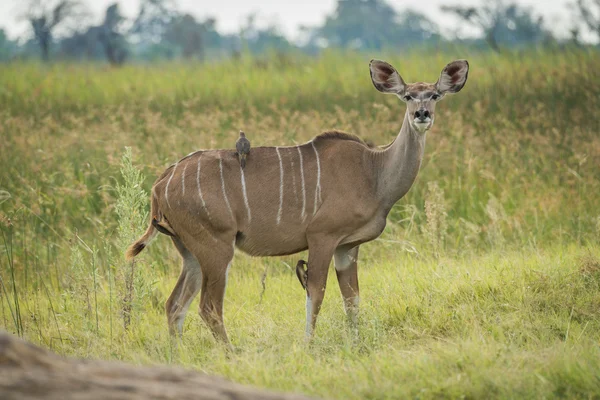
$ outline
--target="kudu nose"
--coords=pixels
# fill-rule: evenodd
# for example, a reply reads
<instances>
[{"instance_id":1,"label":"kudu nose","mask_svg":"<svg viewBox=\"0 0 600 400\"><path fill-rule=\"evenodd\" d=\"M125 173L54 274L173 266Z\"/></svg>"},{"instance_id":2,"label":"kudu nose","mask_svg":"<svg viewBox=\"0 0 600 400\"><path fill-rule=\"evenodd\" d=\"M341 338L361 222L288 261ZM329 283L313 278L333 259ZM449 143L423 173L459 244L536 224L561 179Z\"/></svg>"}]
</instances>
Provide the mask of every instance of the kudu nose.
<instances>
[{"instance_id":1,"label":"kudu nose","mask_svg":"<svg viewBox=\"0 0 600 400\"><path fill-rule=\"evenodd\" d=\"M427 118L430 118L430 113L427 109L416 110L414 117L420 121L418 122L425 122Z\"/></svg>"}]
</instances>

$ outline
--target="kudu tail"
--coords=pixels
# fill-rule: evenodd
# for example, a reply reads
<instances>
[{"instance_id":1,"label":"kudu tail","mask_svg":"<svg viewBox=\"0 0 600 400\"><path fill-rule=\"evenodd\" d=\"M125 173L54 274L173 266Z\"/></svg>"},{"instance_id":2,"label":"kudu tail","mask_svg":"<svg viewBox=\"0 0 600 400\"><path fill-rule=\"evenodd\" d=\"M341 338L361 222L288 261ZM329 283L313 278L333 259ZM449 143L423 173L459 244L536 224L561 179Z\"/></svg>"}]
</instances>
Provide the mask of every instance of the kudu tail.
<instances>
[{"instance_id":1,"label":"kudu tail","mask_svg":"<svg viewBox=\"0 0 600 400\"><path fill-rule=\"evenodd\" d=\"M139 254L150 242L154 238L158 232L153 225L150 225L144 234L144 235L131 245L129 247L126 252L126 259L129 260L133 258Z\"/></svg>"},{"instance_id":2,"label":"kudu tail","mask_svg":"<svg viewBox=\"0 0 600 400\"><path fill-rule=\"evenodd\" d=\"M173 237L174 235L170 230L170 226L161 224L162 219L162 215L159 211L156 197L153 195L151 199L151 222L144 234L135 242L131 245L130 245L125 254L128 260L133 258L146 248L160 231Z\"/></svg>"}]
</instances>

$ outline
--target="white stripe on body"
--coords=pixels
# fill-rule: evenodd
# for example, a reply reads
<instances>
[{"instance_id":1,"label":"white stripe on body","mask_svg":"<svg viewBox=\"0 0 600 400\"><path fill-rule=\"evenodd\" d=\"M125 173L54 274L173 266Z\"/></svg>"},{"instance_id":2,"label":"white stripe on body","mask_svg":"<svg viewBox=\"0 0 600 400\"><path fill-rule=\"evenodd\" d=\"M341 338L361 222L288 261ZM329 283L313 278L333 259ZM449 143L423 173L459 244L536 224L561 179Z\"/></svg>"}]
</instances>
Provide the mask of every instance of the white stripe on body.
<instances>
[{"instance_id":1,"label":"white stripe on body","mask_svg":"<svg viewBox=\"0 0 600 400\"><path fill-rule=\"evenodd\" d=\"M201 201L203 210L205 211L210 222L211 218L210 213L206 205L205 199L204 199L202 191L200 182L201 162L201 158L202 154L201 153L198 159L196 179L198 194ZM202 228L202 229L206 231L213 241L217 242L216 238L209 229L207 229L200 221L199 224Z\"/></svg>"},{"instance_id":2,"label":"white stripe on body","mask_svg":"<svg viewBox=\"0 0 600 400\"><path fill-rule=\"evenodd\" d=\"M245 204L247 210L248 222L252 221L251 220L251 212L249 204L249 202L246 189L245 177L244 173L244 169L240 166L242 190Z\"/></svg>"},{"instance_id":3,"label":"white stripe on body","mask_svg":"<svg viewBox=\"0 0 600 400\"><path fill-rule=\"evenodd\" d=\"M201 153L198 159L197 170L196 180L198 192L200 199L202 203L202 206L208 217L210 220L210 213L207 207L206 208L206 203L203 196L201 188L200 180L201 162L201 158L202 154Z\"/></svg>"},{"instance_id":4,"label":"white stripe on body","mask_svg":"<svg viewBox=\"0 0 600 400\"><path fill-rule=\"evenodd\" d=\"M291 170L292 179L293 185L294 198L297 204L298 199L297 198L297 192L295 174L294 167L293 154L290 154ZM292 152L293 152L292 148L289 148L291 153Z\"/></svg>"},{"instance_id":5,"label":"white stripe on body","mask_svg":"<svg viewBox=\"0 0 600 400\"><path fill-rule=\"evenodd\" d=\"M173 177L175 172L178 165L178 162L174 164L172 173L171 174L169 178L165 187L165 199L169 208L171 208L170 203L168 197L168 189L171 181Z\"/></svg>"},{"instance_id":6,"label":"white stripe on body","mask_svg":"<svg viewBox=\"0 0 600 400\"><path fill-rule=\"evenodd\" d=\"M296 147L296 148L298 152L300 160L301 183L302 191L302 211L301 216L303 221L305 218L306 196L305 183L303 165L303 160L301 151L299 146Z\"/></svg>"},{"instance_id":7,"label":"white stripe on body","mask_svg":"<svg viewBox=\"0 0 600 400\"><path fill-rule=\"evenodd\" d=\"M184 169L182 173L181 183L182 185L182 196L185 196L185 174L187 166L187 162L184 166Z\"/></svg>"},{"instance_id":8,"label":"white stripe on body","mask_svg":"<svg viewBox=\"0 0 600 400\"><path fill-rule=\"evenodd\" d=\"M320 161L318 152L315 146L314 142L311 142L313 149L315 153L317 166L317 178L315 190L315 198L314 202L313 215L316 213L317 207L317 202L322 200L321 199L321 191L320 180L321 176Z\"/></svg>"},{"instance_id":9,"label":"white stripe on body","mask_svg":"<svg viewBox=\"0 0 600 400\"><path fill-rule=\"evenodd\" d=\"M279 160L280 176L280 184L279 193L280 197L279 202L279 207L277 215L277 225L279 225L281 221L282 210L283 204L283 184L284 174L282 161L279 149L278 147L275 147L276 152Z\"/></svg>"},{"instance_id":10,"label":"white stripe on body","mask_svg":"<svg viewBox=\"0 0 600 400\"><path fill-rule=\"evenodd\" d=\"M220 171L221 183L222 191L227 208L231 217L235 220L232 209L227 196L225 187L225 183L223 173L223 165L222 160L223 159L219 158L219 165Z\"/></svg>"}]
</instances>

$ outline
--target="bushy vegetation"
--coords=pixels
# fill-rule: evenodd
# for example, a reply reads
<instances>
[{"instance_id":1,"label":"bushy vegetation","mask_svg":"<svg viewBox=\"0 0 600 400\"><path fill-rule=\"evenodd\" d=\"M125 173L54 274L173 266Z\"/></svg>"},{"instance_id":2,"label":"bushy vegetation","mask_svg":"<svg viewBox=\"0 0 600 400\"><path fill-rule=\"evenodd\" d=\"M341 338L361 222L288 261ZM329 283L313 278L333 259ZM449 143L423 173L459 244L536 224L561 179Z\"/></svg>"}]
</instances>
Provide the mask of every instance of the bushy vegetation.
<instances>
[{"instance_id":1,"label":"bushy vegetation","mask_svg":"<svg viewBox=\"0 0 600 400\"><path fill-rule=\"evenodd\" d=\"M63 354L146 363L176 363L263 387L303 392L328 398L449 398L562 397L592 398L600 396L600 127L596 117L600 95L600 57L597 52L574 51L470 55L458 50L441 54L373 55L393 63L407 81L435 81L443 65L455 58L468 58L472 68L462 93L446 98L438 107L435 127L428 135L425 162L412 190L393 208L382 238L361 247L359 274L361 285L360 339L355 342L345 325L335 277L331 277L313 346L304 344L304 295L291 268L302 255L262 260L236 253L225 303L225 320L237 353L227 356L193 310L189 312L181 341L170 341L163 306L179 273L179 258L166 237L159 238L134 264L126 263L121 253L128 240L145 229L148 204L143 201L156 176L169 164L198 148L233 147L239 129L246 131L254 145L285 145L303 142L331 127L354 133L377 144L389 143L400 129L405 107L394 97L379 94L369 81L368 55L327 53L316 59L301 56L275 57L265 62L247 58L211 65L170 64L113 69L92 65L60 65L11 64L0 67L1 166L0 171L0 327Z\"/></svg>"}]
</instances>

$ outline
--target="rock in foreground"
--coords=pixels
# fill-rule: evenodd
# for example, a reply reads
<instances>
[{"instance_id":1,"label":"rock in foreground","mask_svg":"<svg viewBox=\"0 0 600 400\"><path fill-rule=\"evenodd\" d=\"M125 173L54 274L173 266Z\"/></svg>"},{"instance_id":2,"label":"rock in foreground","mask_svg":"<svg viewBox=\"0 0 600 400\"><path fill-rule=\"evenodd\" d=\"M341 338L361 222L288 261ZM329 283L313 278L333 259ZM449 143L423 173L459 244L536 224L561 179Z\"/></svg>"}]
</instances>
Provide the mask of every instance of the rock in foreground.
<instances>
[{"instance_id":1,"label":"rock in foreground","mask_svg":"<svg viewBox=\"0 0 600 400\"><path fill-rule=\"evenodd\" d=\"M74 399L81 400L104 399L135 400L139 399L216 400L226 399L245 400L263 399L268 400L300 400L309 398L301 395L274 393L233 383L221 378L174 367L138 367L116 362L94 361L63 358L48 351L23 341L0 331L0 399L6 400L51 399Z\"/></svg>"}]
</instances>

